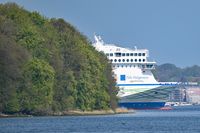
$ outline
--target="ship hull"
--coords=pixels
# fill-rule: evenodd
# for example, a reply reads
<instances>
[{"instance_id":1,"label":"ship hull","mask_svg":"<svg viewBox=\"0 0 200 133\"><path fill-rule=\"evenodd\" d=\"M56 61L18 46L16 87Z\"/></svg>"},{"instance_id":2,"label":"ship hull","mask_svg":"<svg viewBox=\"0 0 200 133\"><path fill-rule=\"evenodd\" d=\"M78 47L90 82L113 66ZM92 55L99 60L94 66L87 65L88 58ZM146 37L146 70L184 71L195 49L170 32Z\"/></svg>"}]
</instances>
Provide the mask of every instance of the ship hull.
<instances>
[{"instance_id":1,"label":"ship hull","mask_svg":"<svg viewBox=\"0 0 200 133\"><path fill-rule=\"evenodd\" d=\"M119 102L118 106L122 108L133 109L161 109L165 106L165 102Z\"/></svg>"},{"instance_id":2,"label":"ship hull","mask_svg":"<svg viewBox=\"0 0 200 133\"><path fill-rule=\"evenodd\" d=\"M135 93L131 95L122 97L120 97L119 104L118 102L119 107L130 109L162 109L165 105L165 104L169 99L169 94L177 87L173 85L169 85L167 86L162 86L158 87L145 91L139 93Z\"/></svg>"}]
</instances>

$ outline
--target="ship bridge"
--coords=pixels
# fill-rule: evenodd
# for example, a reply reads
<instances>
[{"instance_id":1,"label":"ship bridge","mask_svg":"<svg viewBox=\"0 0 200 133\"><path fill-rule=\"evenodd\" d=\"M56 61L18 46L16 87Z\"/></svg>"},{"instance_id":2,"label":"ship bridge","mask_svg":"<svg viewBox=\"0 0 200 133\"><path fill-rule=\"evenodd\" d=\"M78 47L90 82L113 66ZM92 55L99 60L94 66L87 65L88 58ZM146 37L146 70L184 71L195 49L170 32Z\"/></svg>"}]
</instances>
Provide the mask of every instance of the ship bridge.
<instances>
[{"instance_id":1,"label":"ship bridge","mask_svg":"<svg viewBox=\"0 0 200 133\"><path fill-rule=\"evenodd\" d=\"M126 48L119 47L113 44L106 44L106 46L100 36L95 36L95 43L93 44L96 49L96 50L104 52L111 63L112 63L113 67L113 68L122 67L138 67L142 69L143 71L147 69L154 69L155 67L156 62L154 61L149 61L148 59L149 55L149 51L146 49L137 49L137 47L132 48L134 49Z\"/></svg>"}]
</instances>

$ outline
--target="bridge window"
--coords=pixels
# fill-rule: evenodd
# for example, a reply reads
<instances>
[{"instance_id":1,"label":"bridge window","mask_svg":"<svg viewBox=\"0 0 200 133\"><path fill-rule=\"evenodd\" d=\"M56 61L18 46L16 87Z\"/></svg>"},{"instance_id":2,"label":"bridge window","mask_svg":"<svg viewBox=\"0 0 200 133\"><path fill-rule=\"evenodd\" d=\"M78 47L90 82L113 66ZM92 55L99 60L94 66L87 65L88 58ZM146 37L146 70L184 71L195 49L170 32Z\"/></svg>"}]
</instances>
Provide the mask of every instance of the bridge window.
<instances>
[{"instance_id":1,"label":"bridge window","mask_svg":"<svg viewBox=\"0 0 200 133\"><path fill-rule=\"evenodd\" d=\"M121 62L121 59L119 59L118 62Z\"/></svg>"},{"instance_id":2,"label":"bridge window","mask_svg":"<svg viewBox=\"0 0 200 133\"><path fill-rule=\"evenodd\" d=\"M145 56L145 53L143 53L142 56Z\"/></svg>"},{"instance_id":3,"label":"bridge window","mask_svg":"<svg viewBox=\"0 0 200 133\"><path fill-rule=\"evenodd\" d=\"M139 62L141 62L141 59L139 59Z\"/></svg>"},{"instance_id":4,"label":"bridge window","mask_svg":"<svg viewBox=\"0 0 200 133\"><path fill-rule=\"evenodd\" d=\"M145 66L147 66L147 68L152 68L153 66L153 64L149 64Z\"/></svg>"},{"instance_id":5,"label":"bridge window","mask_svg":"<svg viewBox=\"0 0 200 133\"><path fill-rule=\"evenodd\" d=\"M134 56L137 56L137 53L134 53Z\"/></svg>"},{"instance_id":6,"label":"bridge window","mask_svg":"<svg viewBox=\"0 0 200 133\"><path fill-rule=\"evenodd\" d=\"M135 59L135 62L137 62L137 59Z\"/></svg>"},{"instance_id":7,"label":"bridge window","mask_svg":"<svg viewBox=\"0 0 200 133\"><path fill-rule=\"evenodd\" d=\"M121 53L115 53L116 58L117 57L121 57Z\"/></svg>"},{"instance_id":8,"label":"bridge window","mask_svg":"<svg viewBox=\"0 0 200 133\"><path fill-rule=\"evenodd\" d=\"M114 62L117 62L117 59L115 59Z\"/></svg>"},{"instance_id":9,"label":"bridge window","mask_svg":"<svg viewBox=\"0 0 200 133\"><path fill-rule=\"evenodd\" d=\"M145 59L143 59L143 62L145 62Z\"/></svg>"},{"instance_id":10,"label":"bridge window","mask_svg":"<svg viewBox=\"0 0 200 133\"><path fill-rule=\"evenodd\" d=\"M131 62L133 62L133 59L131 59Z\"/></svg>"},{"instance_id":11,"label":"bridge window","mask_svg":"<svg viewBox=\"0 0 200 133\"><path fill-rule=\"evenodd\" d=\"M106 56L109 56L109 53L106 53Z\"/></svg>"},{"instance_id":12,"label":"bridge window","mask_svg":"<svg viewBox=\"0 0 200 133\"><path fill-rule=\"evenodd\" d=\"M125 60L128 62L129 62L129 59Z\"/></svg>"},{"instance_id":13,"label":"bridge window","mask_svg":"<svg viewBox=\"0 0 200 133\"><path fill-rule=\"evenodd\" d=\"M122 56L125 56L125 53L122 53Z\"/></svg>"},{"instance_id":14,"label":"bridge window","mask_svg":"<svg viewBox=\"0 0 200 133\"><path fill-rule=\"evenodd\" d=\"M138 56L141 56L141 53L138 53Z\"/></svg>"},{"instance_id":15,"label":"bridge window","mask_svg":"<svg viewBox=\"0 0 200 133\"><path fill-rule=\"evenodd\" d=\"M135 54L131 53L130 52L130 56L133 56Z\"/></svg>"},{"instance_id":16,"label":"bridge window","mask_svg":"<svg viewBox=\"0 0 200 133\"><path fill-rule=\"evenodd\" d=\"M145 68L145 65L142 65L142 68Z\"/></svg>"},{"instance_id":17,"label":"bridge window","mask_svg":"<svg viewBox=\"0 0 200 133\"><path fill-rule=\"evenodd\" d=\"M129 56L129 53L126 53L126 56Z\"/></svg>"},{"instance_id":18,"label":"bridge window","mask_svg":"<svg viewBox=\"0 0 200 133\"><path fill-rule=\"evenodd\" d=\"M110 56L113 56L113 53L110 53Z\"/></svg>"},{"instance_id":19,"label":"bridge window","mask_svg":"<svg viewBox=\"0 0 200 133\"><path fill-rule=\"evenodd\" d=\"M121 60L124 62L125 62L125 59Z\"/></svg>"},{"instance_id":20,"label":"bridge window","mask_svg":"<svg viewBox=\"0 0 200 133\"><path fill-rule=\"evenodd\" d=\"M113 59L109 60L112 62L113 62Z\"/></svg>"}]
</instances>

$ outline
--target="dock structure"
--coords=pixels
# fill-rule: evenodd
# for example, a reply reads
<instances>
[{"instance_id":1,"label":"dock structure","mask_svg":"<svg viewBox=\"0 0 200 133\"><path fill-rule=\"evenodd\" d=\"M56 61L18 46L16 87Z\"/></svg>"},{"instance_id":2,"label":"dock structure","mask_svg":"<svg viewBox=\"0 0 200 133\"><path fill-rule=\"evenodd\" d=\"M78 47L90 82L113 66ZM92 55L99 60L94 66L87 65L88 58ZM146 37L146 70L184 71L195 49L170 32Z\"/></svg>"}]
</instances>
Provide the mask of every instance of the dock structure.
<instances>
[{"instance_id":1,"label":"dock structure","mask_svg":"<svg viewBox=\"0 0 200 133\"><path fill-rule=\"evenodd\" d=\"M200 85L196 84L198 83L192 82L190 83L183 83L179 85L175 88L171 92L169 95L169 102L173 102L177 104L185 103L188 104L200 104Z\"/></svg>"}]
</instances>

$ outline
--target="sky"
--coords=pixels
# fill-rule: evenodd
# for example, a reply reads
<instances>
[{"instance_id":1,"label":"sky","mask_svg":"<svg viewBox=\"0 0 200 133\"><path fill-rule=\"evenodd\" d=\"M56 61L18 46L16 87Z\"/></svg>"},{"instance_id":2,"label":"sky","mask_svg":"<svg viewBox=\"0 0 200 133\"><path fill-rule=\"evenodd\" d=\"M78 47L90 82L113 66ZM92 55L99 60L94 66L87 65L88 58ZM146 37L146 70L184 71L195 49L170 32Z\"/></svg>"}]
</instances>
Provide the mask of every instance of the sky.
<instances>
[{"instance_id":1,"label":"sky","mask_svg":"<svg viewBox=\"0 0 200 133\"><path fill-rule=\"evenodd\" d=\"M105 42L115 44L122 47L133 48L137 45L137 48L144 48L149 50L151 60L155 60L158 65L166 63L172 63L179 67L187 67L195 65L200 65L200 0L53 0L0 0L0 3L14 2L30 11L37 11L42 15L48 18L62 18L73 25L82 33L88 37L92 41L94 41L94 33L100 35Z\"/></svg>"}]
</instances>

